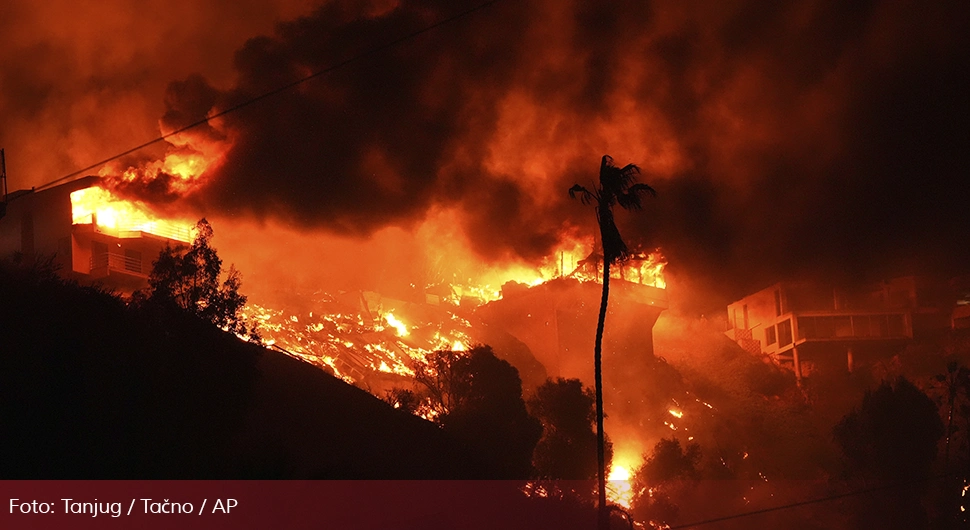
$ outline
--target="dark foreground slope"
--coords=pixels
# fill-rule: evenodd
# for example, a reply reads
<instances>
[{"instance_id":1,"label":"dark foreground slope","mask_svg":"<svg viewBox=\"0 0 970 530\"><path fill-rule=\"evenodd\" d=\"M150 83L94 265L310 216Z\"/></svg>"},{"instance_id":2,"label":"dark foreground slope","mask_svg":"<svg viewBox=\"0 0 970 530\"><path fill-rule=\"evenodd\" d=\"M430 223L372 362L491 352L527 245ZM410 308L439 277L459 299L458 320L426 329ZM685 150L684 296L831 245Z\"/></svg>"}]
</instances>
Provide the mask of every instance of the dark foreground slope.
<instances>
[{"instance_id":1,"label":"dark foreground slope","mask_svg":"<svg viewBox=\"0 0 970 530\"><path fill-rule=\"evenodd\" d=\"M478 475L461 448L433 424L393 409L367 393L300 362L237 339L195 318L154 308L131 309L114 296L94 289L65 283L48 270L0 264L0 478L459 478Z\"/></svg>"}]
</instances>

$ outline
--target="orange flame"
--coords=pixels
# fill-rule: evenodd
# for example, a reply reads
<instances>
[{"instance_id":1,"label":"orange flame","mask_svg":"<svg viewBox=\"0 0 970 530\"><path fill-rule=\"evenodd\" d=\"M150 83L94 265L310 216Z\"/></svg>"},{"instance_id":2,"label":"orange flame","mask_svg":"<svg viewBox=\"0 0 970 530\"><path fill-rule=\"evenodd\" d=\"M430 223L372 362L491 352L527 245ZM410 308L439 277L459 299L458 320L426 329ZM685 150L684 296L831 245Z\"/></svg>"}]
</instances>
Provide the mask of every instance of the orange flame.
<instances>
[{"instance_id":1,"label":"orange flame","mask_svg":"<svg viewBox=\"0 0 970 530\"><path fill-rule=\"evenodd\" d=\"M184 242L191 242L195 236L192 224L159 219L144 205L138 202L122 200L114 196L111 192L100 187L91 187L72 192L70 196L72 205L72 225L90 224L119 237L142 233L147 233Z\"/></svg>"},{"instance_id":2,"label":"orange flame","mask_svg":"<svg viewBox=\"0 0 970 530\"><path fill-rule=\"evenodd\" d=\"M630 508L634 494L631 483L632 475L631 469L634 467L630 462L615 457L611 470L608 477L607 492L607 497L610 502L617 504L626 508Z\"/></svg>"},{"instance_id":3,"label":"orange flame","mask_svg":"<svg viewBox=\"0 0 970 530\"><path fill-rule=\"evenodd\" d=\"M385 319L388 324L395 329L399 337L403 337L408 336L409 332L406 325L400 320L391 313L387 313L385 316Z\"/></svg>"},{"instance_id":4,"label":"orange flame","mask_svg":"<svg viewBox=\"0 0 970 530\"><path fill-rule=\"evenodd\" d=\"M184 132L168 139L169 151L163 158L144 163L138 166L131 166L124 170L114 166L106 166L98 173L102 177L113 180L115 185L123 185L135 183L147 184L163 178L168 194L181 197L190 194L205 183L205 173L222 163L225 155L231 145L230 141L199 133Z\"/></svg>"},{"instance_id":5,"label":"orange flame","mask_svg":"<svg viewBox=\"0 0 970 530\"><path fill-rule=\"evenodd\" d=\"M509 281L533 287L557 278L572 278L584 282L601 283L602 260L597 261L593 242L580 239L567 238L558 248L538 266L515 264L496 267L485 274L476 282L470 278L464 283L457 281L452 284L453 296L447 299L456 306L463 297L473 298L485 303L497 300L502 298L501 287ZM611 278L663 289L667 286L664 274L666 260L659 250L651 252L640 252L632 254L618 266L614 266L611 273Z\"/></svg>"}]
</instances>

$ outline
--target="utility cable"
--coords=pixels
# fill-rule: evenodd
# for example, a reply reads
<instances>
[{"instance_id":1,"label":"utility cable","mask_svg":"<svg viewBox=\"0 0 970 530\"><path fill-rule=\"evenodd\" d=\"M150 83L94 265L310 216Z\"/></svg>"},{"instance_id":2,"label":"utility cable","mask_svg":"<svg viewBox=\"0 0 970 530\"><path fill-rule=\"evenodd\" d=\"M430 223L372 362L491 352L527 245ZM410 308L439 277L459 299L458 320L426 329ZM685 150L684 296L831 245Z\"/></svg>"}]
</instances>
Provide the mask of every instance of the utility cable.
<instances>
[{"instance_id":1,"label":"utility cable","mask_svg":"<svg viewBox=\"0 0 970 530\"><path fill-rule=\"evenodd\" d=\"M209 120L218 118L285 91L313 79L329 73L348 65L391 48L433 30L454 22L500 1L501 0L489 0L459 13L439 21L394 40L370 49L292 82L283 85L237 104L185 126L78 170L35 188L40 190L73 178L105 164L186 131L209 122Z\"/></svg>"}]
</instances>

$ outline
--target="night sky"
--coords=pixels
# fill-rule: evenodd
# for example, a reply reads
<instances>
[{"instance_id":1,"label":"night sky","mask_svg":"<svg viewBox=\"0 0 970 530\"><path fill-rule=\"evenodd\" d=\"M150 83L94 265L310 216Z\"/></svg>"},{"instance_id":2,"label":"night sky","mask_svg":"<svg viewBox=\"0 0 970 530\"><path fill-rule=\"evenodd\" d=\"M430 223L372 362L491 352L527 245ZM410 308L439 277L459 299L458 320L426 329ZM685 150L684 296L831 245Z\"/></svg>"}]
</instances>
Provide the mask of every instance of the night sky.
<instances>
[{"instance_id":1,"label":"night sky","mask_svg":"<svg viewBox=\"0 0 970 530\"><path fill-rule=\"evenodd\" d=\"M486 263L542 260L555 250L563 234L594 233L593 213L565 194L569 186L594 180L602 154L642 167L641 178L659 191L638 214L617 214L628 244L663 248L671 274L700 294L694 306L714 305L783 278L829 276L848 281L916 272L954 273L970 268L970 8L966 2L727 1L723 2L589 2L500 0L480 11L226 116L163 144L117 161L117 170L142 165L169 150L223 151L225 157L184 200L228 218L277 222L296 232L363 238L386 227L416 228L434 211L450 210L476 256ZM41 185L188 123L330 66L475 6L479 1L244 1L222 2L109 0L92 7L69 2L6 1L0 4L0 146L5 147L11 189ZM158 187L138 191L151 200L169 202L173 196Z\"/></svg>"}]
</instances>

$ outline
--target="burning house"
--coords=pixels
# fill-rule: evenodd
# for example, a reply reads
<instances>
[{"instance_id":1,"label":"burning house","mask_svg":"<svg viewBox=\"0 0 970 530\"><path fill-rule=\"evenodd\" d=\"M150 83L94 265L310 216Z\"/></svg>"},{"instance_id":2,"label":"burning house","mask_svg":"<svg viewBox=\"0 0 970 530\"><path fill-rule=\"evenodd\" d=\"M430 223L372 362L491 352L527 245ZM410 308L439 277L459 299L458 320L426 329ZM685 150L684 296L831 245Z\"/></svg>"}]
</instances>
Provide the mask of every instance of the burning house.
<instances>
[{"instance_id":1,"label":"burning house","mask_svg":"<svg viewBox=\"0 0 970 530\"><path fill-rule=\"evenodd\" d=\"M912 339L938 334L950 327L951 316L949 295L944 285L927 279L909 276L864 286L857 289L846 289L807 282L781 282L744 297L728 306L728 336L751 354L767 356L777 363L791 368L799 379L817 370L854 370L860 363L891 355Z\"/></svg>"},{"instance_id":2,"label":"burning house","mask_svg":"<svg viewBox=\"0 0 970 530\"><path fill-rule=\"evenodd\" d=\"M579 378L585 381L592 381L591 353L602 287L597 283L563 278L552 280L531 288L505 294L502 300L484 306L477 312L485 322L506 330L526 345L553 377ZM653 358L652 330L659 316L667 307L667 295L663 288L617 279L611 280L611 307L607 318L609 323L605 339L608 365L612 356L627 373L641 360Z\"/></svg>"},{"instance_id":3,"label":"burning house","mask_svg":"<svg viewBox=\"0 0 970 530\"><path fill-rule=\"evenodd\" d=\"M0 222L0 256L20 255L28 259L51 259L63 277L87 283L99 282L107 287L128 293L145 286L154 259L166 245L188 244L192 238L192 224L155 219L147 208L136 202L118 200L107 189L100 187L100 177L90 176L43 190L21 190L8 194L6 202L6 214Z\"/></svg>"}]
</instances>

